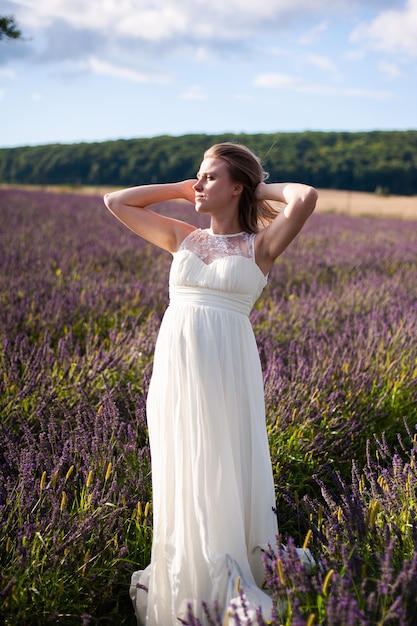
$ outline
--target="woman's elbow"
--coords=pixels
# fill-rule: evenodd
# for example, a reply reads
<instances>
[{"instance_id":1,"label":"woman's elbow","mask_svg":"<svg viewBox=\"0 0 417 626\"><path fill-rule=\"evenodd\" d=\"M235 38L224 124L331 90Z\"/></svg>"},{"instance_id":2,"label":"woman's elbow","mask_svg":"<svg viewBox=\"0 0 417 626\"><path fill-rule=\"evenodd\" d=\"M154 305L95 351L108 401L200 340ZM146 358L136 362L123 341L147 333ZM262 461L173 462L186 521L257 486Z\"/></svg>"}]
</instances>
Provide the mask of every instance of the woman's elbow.
<instances>
[{"instance_id":1,"label":"woman's elbow","mask_svg":"<svg viewBox=\"0 0 417 626\"><path fill-rule=\"evenodd\" d=\"M114 193L110 192L109 192L105 194L103 199L104 201L105 206L112 212L114 212L116 202L115 201L115 197Z\"/></svg>"},{"instance_id":2,"label":"woman's elbow","mask_svg":"<svg viewBox=\"0 0 417 626\"><path fill-rule=\"evenodd\" d=\"M315 209L318 198L318 190L311 186L307 186L306 192L304 200L306 206L309 210L311 214Z\"/></svg>"}]
</instances>

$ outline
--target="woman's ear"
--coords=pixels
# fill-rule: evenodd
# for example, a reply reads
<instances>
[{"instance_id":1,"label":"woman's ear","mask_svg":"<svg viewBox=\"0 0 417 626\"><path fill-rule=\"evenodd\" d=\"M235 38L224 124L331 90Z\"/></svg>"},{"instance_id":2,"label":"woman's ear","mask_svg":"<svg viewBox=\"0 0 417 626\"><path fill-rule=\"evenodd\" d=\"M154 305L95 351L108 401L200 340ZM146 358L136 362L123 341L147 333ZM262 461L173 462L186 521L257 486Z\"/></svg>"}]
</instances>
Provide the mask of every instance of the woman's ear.
<instances>
[{"instance_id":1,"label":"woman's ear","mask_svg":"<svg viewBox=\"0 0 417 626\"><path fill-rule=\"evenodd\" d=\"M234 187L233 188L233 195L236 196L240 195L241 194L243 190L243 186L242 183L235 183Z\"/></svg>"}]
</instances>

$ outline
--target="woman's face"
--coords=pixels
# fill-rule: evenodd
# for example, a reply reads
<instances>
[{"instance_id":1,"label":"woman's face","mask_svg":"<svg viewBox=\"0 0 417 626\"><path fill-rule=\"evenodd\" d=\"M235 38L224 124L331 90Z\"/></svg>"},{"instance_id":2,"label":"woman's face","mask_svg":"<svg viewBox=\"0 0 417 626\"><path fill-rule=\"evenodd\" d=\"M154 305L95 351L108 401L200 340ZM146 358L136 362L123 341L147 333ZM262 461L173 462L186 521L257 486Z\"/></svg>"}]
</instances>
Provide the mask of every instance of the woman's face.
<instances>
[{"instance_id":1,"label":"woman's face","mask_svg":"<svg viewBox=\"0 0 417 626\"><path fill-rule=\"evenodd\" d=\"M211 157L204 159L197 174L197 181L193 186L195 193L195 205L196 211L207 214L212 214L221 211L225 208L231 206L242 191L242 185L235 182L231 179L227 162L223 159Z\"/></svg>"}]
</instances>

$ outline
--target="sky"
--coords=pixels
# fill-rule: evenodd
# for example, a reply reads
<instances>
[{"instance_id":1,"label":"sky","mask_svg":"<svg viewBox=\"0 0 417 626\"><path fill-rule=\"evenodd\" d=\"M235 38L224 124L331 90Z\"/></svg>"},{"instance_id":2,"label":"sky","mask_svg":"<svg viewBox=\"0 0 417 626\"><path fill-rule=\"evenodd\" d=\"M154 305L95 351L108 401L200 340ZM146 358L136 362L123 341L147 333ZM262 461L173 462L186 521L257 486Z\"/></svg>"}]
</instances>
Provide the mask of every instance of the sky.
<instances>
[{"instance_id":1,"label":"sky","mask_svg":"<svg viewBox=\"0 0 417 626\"><path fill-rule=\"evenodd\" d=\"M14 0L1 0L0 15L13 16L23 33L22 41L0 39L0 147L87 142L195 133L270 133L274 132L402 130L417 129L417 0Z\"/></svg>"}]
</instances>

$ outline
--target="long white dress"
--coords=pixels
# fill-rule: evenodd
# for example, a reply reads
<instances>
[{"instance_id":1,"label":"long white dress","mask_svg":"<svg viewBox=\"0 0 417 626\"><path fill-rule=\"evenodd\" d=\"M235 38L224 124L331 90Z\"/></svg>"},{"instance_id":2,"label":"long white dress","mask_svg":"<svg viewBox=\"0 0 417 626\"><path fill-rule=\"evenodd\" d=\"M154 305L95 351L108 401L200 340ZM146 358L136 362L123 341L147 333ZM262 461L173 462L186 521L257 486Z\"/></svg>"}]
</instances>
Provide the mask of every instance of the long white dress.
<instances>
[{"instance_id":1,"label":"long white dress","mask_svg":"<svg viewBox=\"0 0 417 626\"><path fill-rule=\"evenodd\" d=\"M170 303L162 322L155 350L154 364L147 405L152 464L153 510L153 538L151 564L144 570L133 573L130 592L139 624L150 626L168 626L181 624L178 618L185 619L189 605L203 625L207 622L200 604L204 601L211 607L217 602L222 615L226 615L230 606L239 604L238 586L252 609L261 606L264 618L270 617L271 599L260 587L263 581L262 547L275 544L277 532L273 479L265 421L263 380L257 346L249 318L250 311L266 284L266 278L254 261L254 235L243 233L232 235L215 235L208 229L197 229L188 236L174 255L170 275Z\"/></svg>"}]
</instances>

